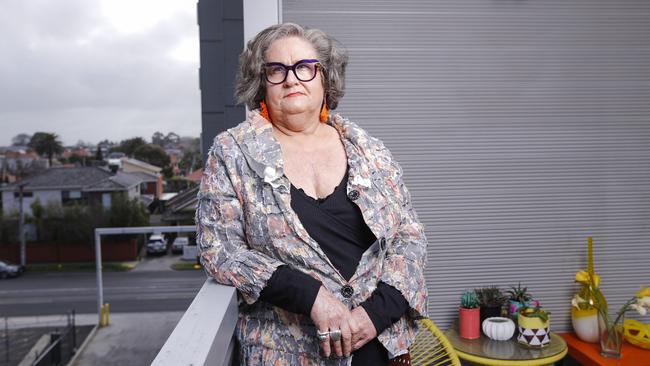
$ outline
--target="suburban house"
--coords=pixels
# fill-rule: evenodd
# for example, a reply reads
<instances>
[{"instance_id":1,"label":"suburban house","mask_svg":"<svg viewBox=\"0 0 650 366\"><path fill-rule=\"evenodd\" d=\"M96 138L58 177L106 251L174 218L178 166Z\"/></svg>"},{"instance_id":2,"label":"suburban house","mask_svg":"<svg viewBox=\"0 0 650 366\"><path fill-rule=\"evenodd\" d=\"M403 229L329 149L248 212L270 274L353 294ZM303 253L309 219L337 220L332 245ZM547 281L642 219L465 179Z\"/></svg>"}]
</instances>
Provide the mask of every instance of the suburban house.
<instances>
[{"instance_id":1,"label":"suburban house","mask_svg":"<svg viewBox=\"0 0 650 366\"><path fill-rule=\"evenodd\" d=\"M53 202L63 205L75 202L100 204L106 208L110 208L113 194L126 194L129 198L140 197L142 193L142 187L146 187L150 178L141 172L131 173L120 171L114 174L106 169L95 167L74 167L70 168L51 168L42 173L25 179L19 182L0 187L0 191L2 195L2 208L5 213L19 210L19 185L23 185L23 208L26 214L31 214L31 204L38 199L43 205Z\"/></svg>"},{"instance_id":2,"label":"suburban house","mask_svg":"<svg viewBox=\"0 0 650 366\"><path fill-rule=\"evenodd\" d=\"M195 225L194 218L197 206L197 197L199 186L197 186L185 190L177 194L165 202L161 220L167 225Z\"/></svg>"},{"instance_id":3,"label":"suburban house","mask_svg":"<svg viewBox=\"0 0 650 366\"><path fill-rule=\"evenodd\" d=\"M47 169L48 165L48 161L38 156L37 152L29 151L29 147L17 146L12 146L10 147L0 148L0 183L13 183L24 174L37 170Z\"/></svg>"},{"instance_id":4,"label":"suburban house","mask_svg":"<svg viewBox=\"0 0 650 366\"><path fill-rule=\"evenodd\" d=\"M153 198L160 198L163 193L163 178L161 173L162 168L158 167L136 159L125 157L120 159L121 163L120 171L136 175L140 178L142 185L141 190L141 194L145 195L149 195Z\"/></svg>"}]
</instances>

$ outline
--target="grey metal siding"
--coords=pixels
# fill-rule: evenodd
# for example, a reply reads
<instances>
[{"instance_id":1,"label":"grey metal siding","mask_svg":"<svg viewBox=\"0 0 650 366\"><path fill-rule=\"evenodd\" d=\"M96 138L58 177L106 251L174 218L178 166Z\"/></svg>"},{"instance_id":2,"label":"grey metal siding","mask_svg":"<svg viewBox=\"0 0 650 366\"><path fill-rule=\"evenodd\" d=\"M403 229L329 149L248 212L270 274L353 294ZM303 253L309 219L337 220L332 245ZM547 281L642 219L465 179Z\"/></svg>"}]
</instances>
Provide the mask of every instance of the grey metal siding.
<instances>
[{"instance_id":1,"label":"grey metal siding","mask_svg":"<svg viewBox=\"0 0 650 366\"><path fill-rule=\"evenodd\" d=\"M522 282L552 311L554 330L570 330L570 299L576 288L572 281L576 270L586 267L586 236L594 236L596 270L603 278L603 290L612 306L619 306L643 284L650 285L650 56L650 2L643 0L445 1L342 1L282 1L283 19L323 29L342 42L351 54L346 93L339 111L383 140L404 168L405 179L429 240L427 277L430 317L444 329L456 318L459 296L464 289L493 284L504 287Z\"/></svg>"}]
</instances>

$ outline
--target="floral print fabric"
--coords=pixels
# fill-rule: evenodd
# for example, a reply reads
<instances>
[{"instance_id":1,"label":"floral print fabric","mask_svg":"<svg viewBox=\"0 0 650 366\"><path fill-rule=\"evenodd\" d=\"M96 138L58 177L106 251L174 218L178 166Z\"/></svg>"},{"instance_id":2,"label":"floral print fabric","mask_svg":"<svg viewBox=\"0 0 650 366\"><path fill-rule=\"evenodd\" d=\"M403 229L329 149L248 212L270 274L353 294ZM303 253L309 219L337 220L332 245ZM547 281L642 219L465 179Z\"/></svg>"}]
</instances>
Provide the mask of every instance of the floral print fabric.
<instances>
[{"instance_id":1,"label":"floral print fabric","mask_svg":"<svg viewBox=\"0 0 650 366\"><path fill-rule=\"evenodd\" d=\"M198 244L201 252L201 261L208 275L219 283L236 287L240 295L239 314L236 336L240 344L240 363L248 365L349 365L350 359L321 359L315 327L309 317L289 312L256 299L278 265L288 265L317 279L351 310L369 297L380 280L398 289L412 308L404 317L377 336L392 357L406 352L416 333L415 318L425 316L427 295L423 272L426 261L426 239L402 179L402 171L382 142L370 136L357 125L335 114L328 123L337 129L347 155L349 180L346 189L349 198L359 206L365 221L378 239L363 255L354 275L347 281L339 273L316 242L307 233L290 205L290 182L283 173L283 163L280 145L272 134L272 125L253 110L243 123L218 135L208 155L199 192L196 216Z\"/></svg>"}]
</instances>

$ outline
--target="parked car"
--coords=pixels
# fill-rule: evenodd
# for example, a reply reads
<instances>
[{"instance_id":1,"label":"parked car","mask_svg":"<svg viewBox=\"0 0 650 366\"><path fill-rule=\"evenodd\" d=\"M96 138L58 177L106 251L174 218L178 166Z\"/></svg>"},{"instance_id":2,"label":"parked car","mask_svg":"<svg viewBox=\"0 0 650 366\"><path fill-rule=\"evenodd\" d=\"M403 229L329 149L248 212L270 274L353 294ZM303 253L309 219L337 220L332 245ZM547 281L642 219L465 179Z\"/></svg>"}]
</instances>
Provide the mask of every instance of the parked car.
<instances>
[{"instance_id":1,"label":"parked car","mask_svg":"<svg viewBox=\"0 0 650 366\"><path fill-rule=\"evenodd\" d=\"M147 245L147 255L156 254L165 254L167 251L167 241L162 235L156 234L152 234L149 238Z\"/></svg>"},{"instance_id":2,"label":"parked car","mask_svg":"<svg viewBox=\"0 0 650 366\"><path fill-rule=\"evenodd\" d=\"M16 277L23 273L25 268L21 265L16 265L4 260L0 260L0 279L2 279L10 277Z\"/></svg>"},{"instance_id":3,"label":"parked car","mask_svg":"<svg viewBox=\"0 0 650 366\"><path fill-rule=\"evenodd\" d=\"M181 237L179 236L173 241L171 249L172 253L183 253L183 248L189 244L189 239L186 237Z\"/></svg>"}]
</instances>

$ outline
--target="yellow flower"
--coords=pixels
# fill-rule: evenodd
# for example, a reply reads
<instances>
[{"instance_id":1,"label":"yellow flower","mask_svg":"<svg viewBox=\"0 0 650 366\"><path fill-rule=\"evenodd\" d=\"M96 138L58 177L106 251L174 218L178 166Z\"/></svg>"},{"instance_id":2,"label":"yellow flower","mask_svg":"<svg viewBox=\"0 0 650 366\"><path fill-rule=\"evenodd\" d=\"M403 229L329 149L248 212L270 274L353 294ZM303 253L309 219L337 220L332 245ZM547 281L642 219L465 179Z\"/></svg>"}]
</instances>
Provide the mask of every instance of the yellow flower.
<instances>
[{"instance_id":1,"label":"yellow flower","mask_svg":"<svg viewBox=\"0 0 650 366\"><path fill-rule=\"evenodd\" d=\"M595 274L594 273L593 279L594 285L593 283L594 287L598 288L600 283L600 276L599 276Z\"/></svg>"},{"instance_id":2,"label":"yellow flower","mask_svg":"<svg viewBox=\"0 0 650 366\"><path fill-rule=\"evenodd\" d=\"M600 276L594 274L593 279L593 283L591 282L591 278L588 272L586 271L578 271L575 277L575 281L581 283L585 285L592 285L597 288L598 286L599 288L600 280Z\"/></svg>"},{"instance_id":3,"label":"yellow flower","mask_svg":"<svg viewBox=\"0 0 650 366\"><path fill-rule=\"evenodd\" d=\"M580 283L588 285L589 283L589 275L587 271L579 271L576 273L575 280L575 281Z\"/></svg>"},{"instance_id":4,"label":"yellow flower","mask_svg":"<svg viewBox=\"0 0 650 366\"><path fill-rule=\"evenodd\" d=\"M649 297L650 295L650 288L646 287L642 287L641 291L638 292L637 295L638 298Z\"/></svg>"}]
</instances>

